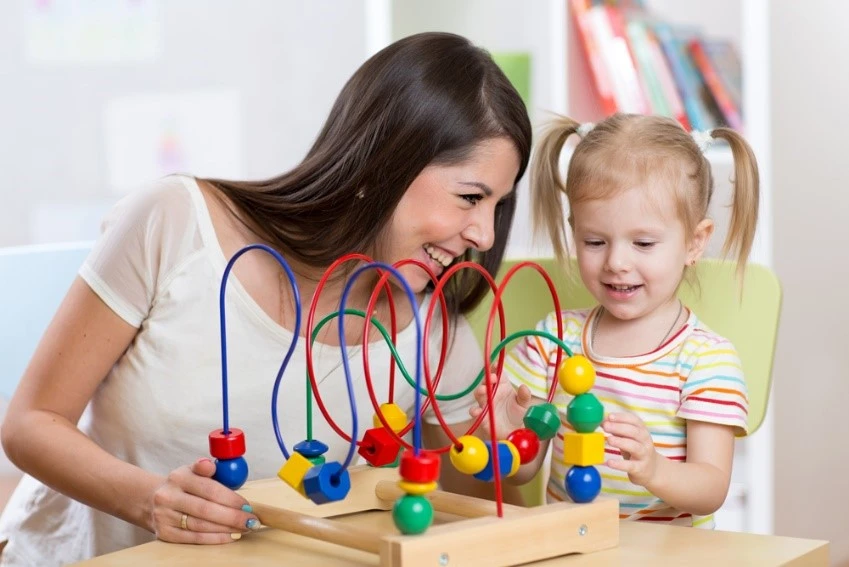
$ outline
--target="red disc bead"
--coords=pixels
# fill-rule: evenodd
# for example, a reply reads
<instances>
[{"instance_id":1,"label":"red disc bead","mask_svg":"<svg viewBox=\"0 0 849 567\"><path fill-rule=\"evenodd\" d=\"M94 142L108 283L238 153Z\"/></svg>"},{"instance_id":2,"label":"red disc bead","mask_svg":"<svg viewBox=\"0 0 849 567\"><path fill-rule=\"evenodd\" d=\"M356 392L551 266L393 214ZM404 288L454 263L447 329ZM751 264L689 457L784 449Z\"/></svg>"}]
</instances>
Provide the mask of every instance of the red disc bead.
<instances>
[{"instance_id":1,"label":"red disc bead","mask_svg":"<svg viewBox=\"0 0 849 567\"><path fill-rule=\"evenodd\" d=\"M523 428L514 431L508 435L507 440L511 442L516 448L519 454L521 464L526 464L532 461L538 454L540 446L540 441L538 435L532 430L527 428Z\"/></svg>"},{"instance_id":2,"label":"red disc bead","mask_svg":"<svg viewBox=\"0 0 849 567\"><path fill-rule=\"evenodd\" d=\"M228 434L224 433L223 429L219 429L215 430L209 434L209 440L210 454L217 459L232 459L243 456L246 450L245 439L243 432L239 429L235 428L231 428Z\"/></svg>"},{"instance_id":3,"label":"red disc bead","mask_svg":"<svg viewBox=\"0 0 849 567\"><path fill-rule=\"evenodd\" d=\"M427 451L422 451L416 456L412 450L406 450L401 458L399 475L406 481L417 483L428 483L438 481L440 468L440 459L438 455Z\"/></svg>"}]
</instances>

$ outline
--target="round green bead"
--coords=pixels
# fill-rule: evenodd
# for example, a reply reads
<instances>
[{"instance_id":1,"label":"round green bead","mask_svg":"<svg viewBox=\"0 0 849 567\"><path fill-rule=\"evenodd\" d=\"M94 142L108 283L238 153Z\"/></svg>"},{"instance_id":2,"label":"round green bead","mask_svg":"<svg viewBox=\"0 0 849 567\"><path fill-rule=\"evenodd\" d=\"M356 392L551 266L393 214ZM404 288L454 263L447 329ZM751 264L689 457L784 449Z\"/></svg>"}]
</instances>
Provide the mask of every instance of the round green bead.
<instances>
[{"instance_id":1,"label":"round green bead","mask_svg":"<svg viewBox=\"0 0 849 567\"><path fill-rule=\"evenodd\" d=\"M561 424L557 408L552 403L544 403L530 407L526 413L523 420L525 427L534 431L541 440L549 440L555 436Z\"/></svg>"},{"instance_id":2,"label":"round green bead","mask_svg":"<svg viewBox=\"0 0 849 567\"><path fill-rule=\"evenodd\" d=\"M604 410L602 405L593 393L586 393L577 396L568 404L566 416L568 421L577 432L582 433L591 433L598 427L603 420Z\"/></svg>"},{"instance_id":3,"label":"round green bead","mask_svg":"<svg viewBox=\"0 0 849 567\"><path fill-rule=\"evenodd\" d=\"M420 495L414 495L406 494L396 501L393 507L393 519L396 526L402 534L411 535L423 533L431 525L434 513L432 505L428 499Z\"/></svg>"}]
</instances>

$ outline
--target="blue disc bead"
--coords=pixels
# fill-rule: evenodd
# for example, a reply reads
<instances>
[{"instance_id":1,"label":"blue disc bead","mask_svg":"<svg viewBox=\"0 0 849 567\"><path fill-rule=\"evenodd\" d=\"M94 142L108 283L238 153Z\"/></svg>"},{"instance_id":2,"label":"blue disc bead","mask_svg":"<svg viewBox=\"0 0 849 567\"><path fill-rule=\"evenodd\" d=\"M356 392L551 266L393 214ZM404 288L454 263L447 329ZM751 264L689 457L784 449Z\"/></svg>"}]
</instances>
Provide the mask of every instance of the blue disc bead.
<instances>
[{"instance_id":1,"label":"blue disc bead","mask_svg":"<svg viewBox=\"0 0 849 567\"><path fill-rule=\"evenodd\" d=\"M296 444L293 449L307 459L320 456L328 451L328 446L322 442L314 439L302 441Z\"/></svg>"},{"instance_id":2,"label":"blue disc bead","mask_svg":"<svg viewBox=\"0 0 849 567\"><path fill-rule=\"evenodd\" d=\"M233 490L240 488L247 480L249 471L247 461L242 457L238 457L233 459L219 459L215 461L216 469L213 479Z\"/></svg>"}]
</instances>

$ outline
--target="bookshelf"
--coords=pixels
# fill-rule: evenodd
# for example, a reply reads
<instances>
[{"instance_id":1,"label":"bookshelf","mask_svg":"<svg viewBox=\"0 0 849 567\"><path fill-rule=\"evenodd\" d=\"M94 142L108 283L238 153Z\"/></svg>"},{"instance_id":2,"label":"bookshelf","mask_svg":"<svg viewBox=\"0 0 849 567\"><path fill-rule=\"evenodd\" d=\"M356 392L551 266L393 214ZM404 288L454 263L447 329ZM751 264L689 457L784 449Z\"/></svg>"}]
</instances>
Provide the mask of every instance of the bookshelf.
<instances>
[{"instance_id":1,"label":"bookshelf","mask_svg":"<svg viewBox=\"0 0 849 567\"><path fill-rule=\"evenodd\" d=\"M543 125L549 112L565 114L578 119L593 121L603 116L591 86L591 77L566 0L525 1L517 0L430 0L426 3L403 0L366 0L367 49L374 51L393 40L422 31L447 31L462 34L494 54L522 52L530 55L529 110L534 127ZM735 41L742 63L744 132L758 157L761 173L763 214L756 235L751 261L772 266L772 235L769 137L768 28L769 0L644 0L645 7L657 16L671 23L698 26L707 36L727 38ZM773 417L769 410L761 429L752 436L738 442L731 488L725 504L717 515L718 529L762 533L773 533ZM727 223L733 161L728 148L714 147L708 153L714 172L716 191L711 213L717 222L717 231L709 255L718 253ZM531 238L527 184L527 175L521 193L512 238L507 252L510 257L538 257L550 255L550 247Z\"/></svg>"}]
</instances>

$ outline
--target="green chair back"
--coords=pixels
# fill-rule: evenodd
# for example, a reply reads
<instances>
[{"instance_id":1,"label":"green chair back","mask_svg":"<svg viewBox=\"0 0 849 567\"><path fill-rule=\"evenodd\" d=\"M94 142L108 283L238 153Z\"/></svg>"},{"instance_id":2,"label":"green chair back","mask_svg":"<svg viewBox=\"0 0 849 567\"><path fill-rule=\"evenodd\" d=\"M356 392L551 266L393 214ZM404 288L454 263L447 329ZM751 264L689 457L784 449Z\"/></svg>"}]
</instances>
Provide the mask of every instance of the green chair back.
<instances>
[{"instance_id":1,"label":"green chair back","mask_svg":"<svg viewBox=\"0 0 849 567\"><path fill-rule=\"evenodd\" d=\"M715 332L729 339L735 346L741 358L749 396L749 435L757 430L763 422L771 388L771 378L781 305L781 287L775 274L764 265L748 264L741 289L734 264L706 258L697 264L695 284L683 283L678 296ZM536 270L526 267L515 273L502 296L508 333L535 328L538 321L554 310L552 297L546 282ZM571 276L566 274L553 259L531 259L546 271L553 281L563 309L592 307L596 302L580 282L577 266L572 259ZM493 296L491 293L468 318L481 345L483 344ZM529 505L542 503L542 474L522 489ZM523 260L505 261L496 281L500 284L508 271ZM499 331L497 321L493 331L493 347L498 344Z\"/></svg>"}]
</instances>

